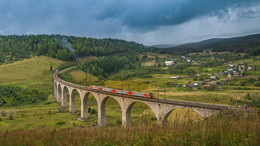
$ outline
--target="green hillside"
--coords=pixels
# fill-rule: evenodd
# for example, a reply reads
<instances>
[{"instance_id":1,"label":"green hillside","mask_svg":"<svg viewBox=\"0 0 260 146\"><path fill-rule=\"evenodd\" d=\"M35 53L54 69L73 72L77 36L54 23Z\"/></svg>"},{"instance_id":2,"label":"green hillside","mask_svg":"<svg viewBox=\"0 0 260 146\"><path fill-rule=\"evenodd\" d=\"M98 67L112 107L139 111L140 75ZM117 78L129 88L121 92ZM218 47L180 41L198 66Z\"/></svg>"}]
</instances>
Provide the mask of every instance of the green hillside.
<instances>
[{"instance_id":1,"label":"green hillside","mask_svg":"<svg viewBox=\"0 0 260 146\"><path fill-rule=\"evenodd\" d=\"M78 37L58 35L24 35L20 36L16 35L2 36L0 34L0 64L4 64L14 62L26 58L30 58L34 56L40 56L42 55L60 59L61 60L75 60L80 57L89 56L97 56L110 55L119 53L136 52L142 52L146 50L143 45L133 42L128 42L123 40L113 39L99 39L82 37Z\"/></svg>"},{"instance_id":2,"label":"green hillside","mask_svg":"<svg viewBox=\"0 0 260 146\"><path fill-rule=\"evenodd\" d=\"M53 80L52 78L53 74L57 67L63 63L63 61L62 61L48 57L42 56L38 57L36 57L28 59L24 59L23 61L19 61L9 64L4 65L0 65L0 84L7 85L14 85L19 86L25 88L31 88L40 90L44 91L49 94L53 93ZM53 71L50 71L50 65L52 65Z\"/></svg>"}]
</instances>

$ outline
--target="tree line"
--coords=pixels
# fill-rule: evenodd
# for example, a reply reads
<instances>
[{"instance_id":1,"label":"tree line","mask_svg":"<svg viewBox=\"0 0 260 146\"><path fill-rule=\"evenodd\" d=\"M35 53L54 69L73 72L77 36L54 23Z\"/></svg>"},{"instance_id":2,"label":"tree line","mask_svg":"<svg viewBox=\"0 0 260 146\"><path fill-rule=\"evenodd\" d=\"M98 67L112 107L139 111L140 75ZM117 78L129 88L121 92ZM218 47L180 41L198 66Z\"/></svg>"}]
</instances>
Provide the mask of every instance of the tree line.
<instances>
[{"instance_id":1,"label":"tree line","mask_svg":"<svg viewBox=\"0 0 260 146\"><path fill-rule=\"evenodd\" d=\"M78 65L80 69L84 71L92 74L99 77L107 77L112 74L115 73L116 73L123 69L134 69L136 66L136 62L137 64L140 60L138 54L134 53L130 53L130 54L105 56L100 57L98 60L87 62L83 64Z\"/></svg>"},{"instance_id":2,"label":"tree line","mask_svg":"<svg viewBox=\"0 0 260 146\"><path fill-rule=\"evenodd\" d=\"M8 106L16 106L20 105L37 103L48 99L48 96L44 93L34 89L24 89L20 87L10 86L8 86L0 85L0 107L3 106L7 107Z\"/></svg>"},{"instance_id":3,"label":"tree line","mask_svg":"<svg viewBox=\"0 0 260 146\"><path fill-rule=\"evenodd\" d=\"M66 61L71 60L75 60L75 56L79 57L91 55L96 56L111 55L116 53L129 52L141 52L145 51L145 47L143 45L133 42L129 42L121 40L113 39L98 39L82 37L78 37L57 35L11 35L7 36L0 36L0 63L8 63L16 61L25 58L30 58L30 57L43 55L55 58ZM64 36L66 39L66 41L63 41Z\"/></svg>"}]
</instances>

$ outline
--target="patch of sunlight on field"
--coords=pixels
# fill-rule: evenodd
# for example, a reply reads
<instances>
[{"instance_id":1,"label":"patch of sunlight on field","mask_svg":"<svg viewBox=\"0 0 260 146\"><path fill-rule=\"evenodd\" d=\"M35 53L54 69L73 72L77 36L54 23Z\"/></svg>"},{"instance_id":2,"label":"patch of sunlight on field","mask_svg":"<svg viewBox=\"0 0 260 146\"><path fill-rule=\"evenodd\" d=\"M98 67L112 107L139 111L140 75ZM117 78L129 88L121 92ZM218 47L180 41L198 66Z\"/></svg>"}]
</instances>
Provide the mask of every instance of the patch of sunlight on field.
<instances>
[{"instance_id":1,"label":"patch of sunlight on field","mask_svg":"<svg viewBox=\"0 0 260 146\"><path fill-rule=\"evenodd\" d=\"M49 88L49 90L53 88L53 86L51 86L52 82L52 77L54 72L59 65L63 63L63 61L62 61L48 57L42 56L38 57L36 57L28 59L26 59L9 64L3 65L0 66L0 84L4 84L8 85L9 84L21 86L25 88L36 88L45 90L47 85L47 88ZM50 64L52 64L53 72L50 71Z\"/></svg>"},{"instance_id":2,"label":"patch of sunlight on field","mask_svg":"<svg viewBox=\"0 0 260 146\"><path fill-rule=\"evenodd\" d=\"M195 121L203 119L199 114L192 110L188 108L178 108L174 110L169 114L167 121L169 124L179 121L177 122L182 122Z\"/></svg>"},{"instance_id":3,"label":"patch of sunlight on field","mask_svg":"<svg viewBox=\"0 0 260 146\"><path fill-rule=\"evenodd\" d=\"M152 66L156 64L153 62L146 62L142 64L144 65L142 66Z\"/></svg>"},{"instance_id":4,"label":"patch of sunlight on field","mask_svg":"<svg viewBox=\"0 0 260 146\"><path fill-rule=\"evenodd\" d=\"M99 59L98 58L94 56L84 56L86 57L81 57L80 60L82 62L86 62L91 61Z\"/></svg>"},{"instance_id":5,"label":"patch of sunlight on field","mask_svg":"<svg viewBox=\"0 0 260 146\"><path fill-rule=\"evenodd\" d=\"M70 73L72 77L75 81L79 82L85 79L86 79L86 73L80 70L74 70L70 72Z\"/></svg>"}]
</instances>

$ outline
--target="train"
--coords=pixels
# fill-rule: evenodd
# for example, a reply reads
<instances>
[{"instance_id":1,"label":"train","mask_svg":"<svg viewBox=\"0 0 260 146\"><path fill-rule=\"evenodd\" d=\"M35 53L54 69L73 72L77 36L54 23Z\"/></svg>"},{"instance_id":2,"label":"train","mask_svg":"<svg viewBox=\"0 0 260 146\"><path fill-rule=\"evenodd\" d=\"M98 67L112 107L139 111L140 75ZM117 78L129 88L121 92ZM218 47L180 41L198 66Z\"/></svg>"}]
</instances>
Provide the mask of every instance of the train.
<instances>
[{"instance_id":1,"label":"train","mask_svg":"<svg viewBox=\"0 0 260 146\"><path fill-rule=\"evenodd\" d=\"M151 99L152 97L153 99L153 95L152 93L148 93L142 92L132 91L120 89L112 88L98 86L92 85L89 87L93 90L101 91L106 92L120 94L132 96L147 98Z\"/></svg>"}]
</instances>

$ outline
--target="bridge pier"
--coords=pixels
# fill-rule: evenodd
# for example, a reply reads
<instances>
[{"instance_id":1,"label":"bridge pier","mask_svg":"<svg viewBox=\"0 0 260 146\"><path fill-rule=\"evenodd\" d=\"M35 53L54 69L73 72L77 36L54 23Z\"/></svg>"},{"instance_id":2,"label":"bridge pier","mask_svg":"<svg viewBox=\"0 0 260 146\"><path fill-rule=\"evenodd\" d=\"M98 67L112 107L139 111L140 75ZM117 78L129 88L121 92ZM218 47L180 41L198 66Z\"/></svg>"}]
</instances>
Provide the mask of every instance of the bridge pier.
<instances>
[{"instance_id":1,"label":"bridge pier","mask_svg":"<svg viewBox=\"0 0 260 146\"><path fill-rule=\"evenodd\" d=\"M54 81L54 96L57 100L57 82Z\"/></svg>"},{"instance_id":2,"label":"bridge pier","mask_svg":"<svg viewBox=\"0 0 260 146\"><path fill-rule=\"evenodd\" d=\"M122 110L122 126L125 127L131 126L131 110L135 102L136 101L128 100L123 100L123 103L121 108Z\"/></svg>"},{"instance_id":3,"label":"bridge pier","mask_svg":"<svg viewBox=\"0 0 260 146\"><path fill-rule=\"evenodd\" d=\"M58 84L58 91L57 98L57 102L61 103L62 101L62 91L61 84Z\"/></svg>"}]
</instances>

